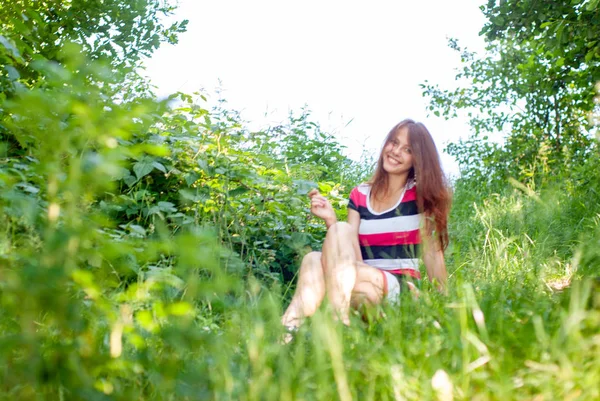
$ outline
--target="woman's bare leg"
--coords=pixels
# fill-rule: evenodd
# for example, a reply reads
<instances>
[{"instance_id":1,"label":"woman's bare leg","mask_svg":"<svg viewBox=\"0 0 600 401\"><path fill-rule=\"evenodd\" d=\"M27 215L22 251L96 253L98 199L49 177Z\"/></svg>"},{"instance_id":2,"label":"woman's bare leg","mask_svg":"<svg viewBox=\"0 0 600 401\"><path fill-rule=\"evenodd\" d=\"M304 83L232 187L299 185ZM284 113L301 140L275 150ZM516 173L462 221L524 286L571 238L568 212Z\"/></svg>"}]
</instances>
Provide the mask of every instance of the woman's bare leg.
<instances>
[{"instance_id":1,"label":"woman's bare leg","mask_svg":"<svg viewBox=\"0 0 600 401\"><path fill-rule=\"evenodd\" d=\"M357 277L355 285L352 292L351 302L351 306L356 309L364 305L372 306L375 305L380 304L386 295L387 290L386 285L386 281L381 270L375 268L362 263L357 263Z\"/></svg>"},{"instance_id":2,"label":"woman's bare leg","mask_svg":"<svg viewBox=\"0 0 600 401\"><path fill-rule=\"evenodd\" d=\"M322 259L327 295L336 316L346 325L350 323L349 319L350 303L352 291L355 285L357 276L356 270L357 256L355 252L355 244L358 240L355 230L347 223L339 222L330 227L327 233L323 246Z\"/></svg>"},{"instance_id":3,"label":"woman's bare leg","mask_svg":"<svg viewBox=\"0 0 600 401\"><path fill-rule=\"evenodd\" d=\"M384 296L385 284L381 272L377 269L359 262L356 253L359 248L356 233L348 223L339 222L329 227L323 246L323 252L311 252L304 257L300 269L297 287L291 302L282 318L282 325L297 327L302 323L302 319L313 315L317 310L326 294L337 317L345 324L349 324L349 313L351 305L355 307L362 303L367 302L373 304L380 303Z\"/></svg>"},{"instance_id":4,"label":"woman's bare leg","mask_svg":"<svg viewBox=\"0 0 600 401\"><path fill-rule=\"evenodd\" d=\"M296 290L291 302L282 318L282 325L289 327L299 327L303 318L313 315L320 305L325 295L325 284L320 252L309 252L303 259L300 269L298 282Z\"/></svg>"}]
</instances>

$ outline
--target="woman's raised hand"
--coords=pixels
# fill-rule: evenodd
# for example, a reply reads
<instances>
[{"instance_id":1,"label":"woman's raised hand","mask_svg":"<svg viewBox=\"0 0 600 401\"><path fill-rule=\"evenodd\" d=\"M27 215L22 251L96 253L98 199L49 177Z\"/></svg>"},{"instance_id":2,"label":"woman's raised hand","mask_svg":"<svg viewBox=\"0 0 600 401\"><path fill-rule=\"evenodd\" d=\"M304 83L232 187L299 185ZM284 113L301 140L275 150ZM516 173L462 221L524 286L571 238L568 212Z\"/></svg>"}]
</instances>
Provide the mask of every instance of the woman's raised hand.
<instances>
[{"instance_id":1,"label":"woman's raised hand","mask_svg":"<svg viewBox=\"0 0 600 401\"><path fill-rule=\"evenodd\" d=\"M335 223L337 220L334 210L329 201L323 196L319 193L317 189L312 189L308 194L311 201L311 213L317 217L323 219L328 227Z\"/></svg>"}]
</instances>

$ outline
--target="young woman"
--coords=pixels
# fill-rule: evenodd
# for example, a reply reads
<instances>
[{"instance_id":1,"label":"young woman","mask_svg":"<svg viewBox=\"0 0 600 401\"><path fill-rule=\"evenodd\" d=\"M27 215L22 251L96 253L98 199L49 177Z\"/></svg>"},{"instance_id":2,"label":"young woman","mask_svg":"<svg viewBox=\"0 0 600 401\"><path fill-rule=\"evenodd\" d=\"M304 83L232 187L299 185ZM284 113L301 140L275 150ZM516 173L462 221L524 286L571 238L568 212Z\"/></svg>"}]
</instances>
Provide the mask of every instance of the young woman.
<instances>
[{"instance_id":1,"label":"young woman","mask_svg":"<svg viewBox=\"0 0 600 401\"><path fill-rule=\"evenodd\" d=\"M328 230L321 252L312 252L306 255L301 264L296 292L282 319L282 324L290 329L298 327L304 318L313 315L326 295L337 317L345 324L349 324L349 309L365 303L378 304L387 298L392 302L396 301L402 288L417 291L412 281L420 279L419 258L421 254L429 278L440 291L445 291L447 275L443 253L448 244L447 221L451 198L440 164L438 153L431 135L423 124L407 119L396 125L387 135L373 176L369 182L358 186L351 191L348 208L348 222L338 222L331 204L315 190L309 193L312 214L324 220Z\"/></svg>"}]
</instances>

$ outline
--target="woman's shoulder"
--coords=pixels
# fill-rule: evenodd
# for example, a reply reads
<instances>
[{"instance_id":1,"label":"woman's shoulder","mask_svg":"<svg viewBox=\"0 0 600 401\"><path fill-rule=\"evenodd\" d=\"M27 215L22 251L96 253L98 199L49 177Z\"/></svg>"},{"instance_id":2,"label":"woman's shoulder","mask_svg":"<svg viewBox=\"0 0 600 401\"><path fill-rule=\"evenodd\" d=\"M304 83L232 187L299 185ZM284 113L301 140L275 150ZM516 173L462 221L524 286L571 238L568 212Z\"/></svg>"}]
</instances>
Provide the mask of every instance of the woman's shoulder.
<instances>
[{"instance_id":1,"label":"woman's shoulder","mask_svg":"<svg viewBox=\"0 0 600 401\"><path fill-rule=\"evenodd\" d=\"M367 200L370 188L370 185L366 184L360 184L352 189L349 196L349 207L358 211L358 207L366 207L367 203Z\"/></svg>"},{"instance_id":2,"label":"woman's shoulder","mask_svg":"<svg viewBox=\"0 0 600 401\"><path fill-rule=\"evenodd\" d=\"M365 195L370 191L371 185L367 183L361 183L352 189L351 194L354 193L359 193Z\"/></svg>"}]
</instances>

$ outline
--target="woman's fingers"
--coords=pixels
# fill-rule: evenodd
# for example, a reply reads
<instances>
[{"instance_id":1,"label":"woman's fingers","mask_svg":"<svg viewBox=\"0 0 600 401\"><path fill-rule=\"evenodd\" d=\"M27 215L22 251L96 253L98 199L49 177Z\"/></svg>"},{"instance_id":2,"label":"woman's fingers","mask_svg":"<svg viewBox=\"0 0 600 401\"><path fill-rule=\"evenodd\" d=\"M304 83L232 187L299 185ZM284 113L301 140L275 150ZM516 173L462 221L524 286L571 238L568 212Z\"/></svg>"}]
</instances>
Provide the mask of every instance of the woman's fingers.
<instances>
[{"instance_id":1,"label":"woman's fingers","mask_svg":"<svg viewBox=\"0 0 600 401\"><path fill-rule=\"evenodd\" d=\"M327 198L323 196L319 193L318 189L312 189L308 194L308 195L311 200L311 207L326 207L328 203L328 202Z\"/></svg>"},{"instance_id":2,"label":"woman's fingers","mask_svg":"<svg viewBox=\"0 0 600 401\"><path fill-rule=\"evenodd\" d=\"M311 203L311 208L324 208L325 206L324 204L320 203L313 203L312 205Z\"/></svg>"},{"instance_id":3,"label":"woman's fingers","mask_svg":"<svg viewBox=\"0 0 600 401\"><path fill-rule=\"evenodd\" d=\"M327 198L321 195L317 189L312 189L308 194L311 201L311 213L318 217L325 219L327 215L333 213L332 207Z\"/></svg>"},{"instance_id":4,"label":"woman's fingers","mask_svg":"<svg viewBox=\"0 0 600 401\"><path fill-rule=\"evenodd\" d=\"M417 287L412 282L408 281L406 283L414 299L418 299L420 293Z\"/></svg>"},{"instance_id":5,"label":"woman's fingers","mask_svg":"<svg viewBox=\"0 0 600 401\"><path fill-rule=\"evenodd\" d=\"M316 189L312 189L308 194L309 197L311 198L315 196L315 195L319 195L319 193L318 189L314 188Z\"/></svg>"},{"instance_id":6,"label":"woman's fingers","mask_svg":"<svg viewBox=\"0 0 600 401\"><path fill-rule=\"evenodd\" d=\"M321 197L316 197L311 200L311 206L325 207L328 205L328 201L325 198Z\"/></svg>"},{"instance_id":7,"label":"woman's fingers","mask_svg":"<svg viewBox=\"0 0 600 401\"><path fill-rule=\"evenodd\" d=\"M318 195L319 196L315 196L310 200L315 201L315 200L317 201L324 202L328 202L328 201L325 197Z\"/></svg>"}]
</instances>

